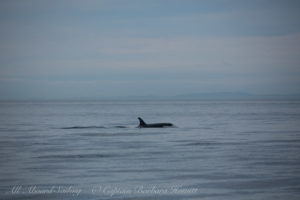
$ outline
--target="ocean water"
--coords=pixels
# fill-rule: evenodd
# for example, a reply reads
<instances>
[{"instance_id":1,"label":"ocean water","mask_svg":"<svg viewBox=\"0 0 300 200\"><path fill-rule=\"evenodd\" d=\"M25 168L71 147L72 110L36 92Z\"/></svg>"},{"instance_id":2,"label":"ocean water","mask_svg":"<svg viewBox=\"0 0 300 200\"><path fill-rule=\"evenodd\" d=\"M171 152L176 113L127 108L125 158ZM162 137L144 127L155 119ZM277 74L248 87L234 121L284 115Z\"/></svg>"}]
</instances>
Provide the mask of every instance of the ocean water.
<instances>
[{"instance_id":1,"label":"ocean water","mask_svg":"<svg viewBox=\"0 0 300 200\"><path fill-rule=\"evenodd\" d=\"M188 200L203 199L229 199L233 200L248 199L300 199L300 101L86 101L80 102L0 102L0 199L141 199L184 199ZM142 117L147 123L170 122L177 126L172 128L161 128L143 129L137 128L138 122L137 117Z\"/></svg>"}]
</instances>

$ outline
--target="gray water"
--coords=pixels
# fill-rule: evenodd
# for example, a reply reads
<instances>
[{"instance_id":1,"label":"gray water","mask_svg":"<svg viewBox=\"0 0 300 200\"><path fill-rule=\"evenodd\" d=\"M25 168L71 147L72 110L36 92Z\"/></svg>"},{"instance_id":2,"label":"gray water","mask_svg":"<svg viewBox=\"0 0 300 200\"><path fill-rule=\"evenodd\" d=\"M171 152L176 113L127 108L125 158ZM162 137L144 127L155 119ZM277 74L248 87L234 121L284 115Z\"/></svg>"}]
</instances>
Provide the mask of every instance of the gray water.
<instances>
[{"instance_id":1,"label":"gray water","mask_svg":"<svg viewBox=\"0 0 300 200\"><path fill-rule=\"evenodd\" d=\"M100 101L97 102L0 102L0 199L191 199L300 199L300 102L296 101ZM136 128L138 124L137 117L142 117L147 123L162 122L171 122L177 126L173 128L162 128L144 129Z\"/></svg>"}]
</instances>

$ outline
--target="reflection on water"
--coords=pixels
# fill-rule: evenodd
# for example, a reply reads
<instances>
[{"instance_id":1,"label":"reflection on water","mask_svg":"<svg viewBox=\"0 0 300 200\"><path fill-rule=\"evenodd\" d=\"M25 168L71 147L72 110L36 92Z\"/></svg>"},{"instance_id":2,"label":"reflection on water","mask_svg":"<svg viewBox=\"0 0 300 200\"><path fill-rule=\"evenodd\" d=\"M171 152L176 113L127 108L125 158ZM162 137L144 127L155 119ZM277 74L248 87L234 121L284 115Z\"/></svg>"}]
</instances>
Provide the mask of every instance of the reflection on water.
<instances>
[{"instance_id":1,"label":"reflection on water","mask_svg":"<svg viewBox=\"0 0 300 200\"><path fill-rule=\"evenodd\" d=\"M200 199L300 199L300 161L299 157L300 147L300 102L268 101L154 101L143 101L131 102L99 102L7 103L0 103L0 199ZM143 116L147 122L169 121L175 124L176 128L137 129L138 123L137 116Z\"/></svg>"}]
</instances>

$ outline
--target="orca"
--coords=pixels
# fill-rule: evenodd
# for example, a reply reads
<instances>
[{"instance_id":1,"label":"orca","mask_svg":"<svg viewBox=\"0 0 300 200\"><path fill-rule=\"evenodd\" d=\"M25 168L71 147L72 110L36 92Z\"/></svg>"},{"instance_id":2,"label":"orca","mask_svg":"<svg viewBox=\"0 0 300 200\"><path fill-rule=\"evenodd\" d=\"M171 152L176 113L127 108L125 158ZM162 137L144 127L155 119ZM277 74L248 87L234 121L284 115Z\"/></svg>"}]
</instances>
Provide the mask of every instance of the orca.
<instances>
[{"instance_id":1,"label":"orca","mask_svg":"<svg viewBox=\"0 0 300 200\"><path fill-rule=\"evenodd\" d=\"M142 118L138 117L138 119L140 123L138 127L139 128L161 128L168 127L172 127L175 126L171 123L158 123L146 124L143 120Z\"/></svg>"}]
</instances>

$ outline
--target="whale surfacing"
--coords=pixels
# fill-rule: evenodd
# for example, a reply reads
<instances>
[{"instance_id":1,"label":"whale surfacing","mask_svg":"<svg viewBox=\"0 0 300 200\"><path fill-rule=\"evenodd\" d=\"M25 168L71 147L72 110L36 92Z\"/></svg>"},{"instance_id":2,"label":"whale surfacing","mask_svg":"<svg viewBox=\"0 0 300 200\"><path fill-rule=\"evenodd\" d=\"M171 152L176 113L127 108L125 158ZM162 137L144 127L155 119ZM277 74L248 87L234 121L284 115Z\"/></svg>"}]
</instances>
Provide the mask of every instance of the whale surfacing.
<instances>
[{"instance_id":1,"label":"whale surfacing","mask_svg":"<svg viewBox=\"0 0 300 200\"><path fill-rule=\"evenodd\" d=\"M161 128L168 127L172 127L175 126L171 123L156 123L148 124L144 122L142 118L138 117L138 119L140 123L138 127L139 128Z\"/></svg>"}]
</instances>

